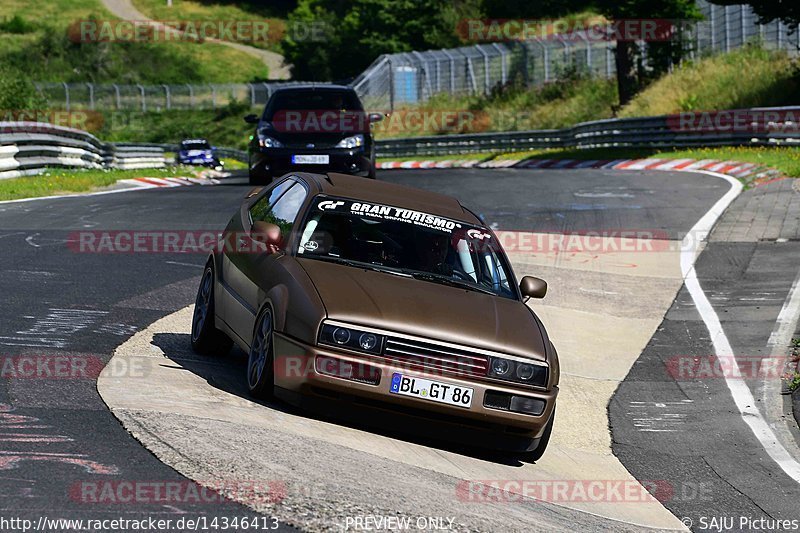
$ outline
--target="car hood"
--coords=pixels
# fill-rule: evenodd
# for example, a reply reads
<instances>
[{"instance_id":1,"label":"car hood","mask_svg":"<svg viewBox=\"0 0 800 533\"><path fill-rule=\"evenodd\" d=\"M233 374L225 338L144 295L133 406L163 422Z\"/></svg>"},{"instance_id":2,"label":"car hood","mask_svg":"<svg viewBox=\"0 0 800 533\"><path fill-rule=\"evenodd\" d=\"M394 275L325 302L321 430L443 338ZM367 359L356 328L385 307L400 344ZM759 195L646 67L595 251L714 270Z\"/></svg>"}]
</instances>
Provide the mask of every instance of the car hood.
<instances>
[{"instance_id":1,"label":"car hood","mask_svg":"<svg viewBox=\"0 0 800 533\"><path fill-rule=\"evenodd\" d=\"M331 319L392 331L546 361L545 341L538 320L523 302L477 292L401 276L306 258L297 259L313 282Z\"/></svg>"}]
</instances>

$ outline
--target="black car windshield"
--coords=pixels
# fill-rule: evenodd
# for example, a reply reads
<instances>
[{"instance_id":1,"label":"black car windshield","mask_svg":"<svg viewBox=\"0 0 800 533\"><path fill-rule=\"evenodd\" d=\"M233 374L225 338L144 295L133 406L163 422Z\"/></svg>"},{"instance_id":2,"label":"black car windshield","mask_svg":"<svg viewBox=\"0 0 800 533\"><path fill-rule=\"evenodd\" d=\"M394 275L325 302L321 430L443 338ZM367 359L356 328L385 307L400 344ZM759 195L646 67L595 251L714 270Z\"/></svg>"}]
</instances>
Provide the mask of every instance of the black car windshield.
<instances>
[{"instance_id":1,"label":"black car windshield","mask_svg":"<svg viewBox=\"0 0 800 533\"><path fill-rule=\"evenodd\" d=\"M366 203L350 199L320 196L313 202L298 244L298 257L348 264L357 267L386 271L427 281L513 298L517 298L510 270L492 233L485 228L423 212L386 205Z\"/></svg>"},{"instance_id":2,"label":"black car windshield","mask_svg":"<svg viewBox=\"0 0 800 533\"><path fill-rule=\"evenodd\" d=\"M357 96L353 91L319 90L299 90L297 91L282 91L276 94L265 113L264 119L268 121L273 120L275 114L280 111L322 111L326 110L337 111L364 111Z\"/></svg>"}]
</instances>

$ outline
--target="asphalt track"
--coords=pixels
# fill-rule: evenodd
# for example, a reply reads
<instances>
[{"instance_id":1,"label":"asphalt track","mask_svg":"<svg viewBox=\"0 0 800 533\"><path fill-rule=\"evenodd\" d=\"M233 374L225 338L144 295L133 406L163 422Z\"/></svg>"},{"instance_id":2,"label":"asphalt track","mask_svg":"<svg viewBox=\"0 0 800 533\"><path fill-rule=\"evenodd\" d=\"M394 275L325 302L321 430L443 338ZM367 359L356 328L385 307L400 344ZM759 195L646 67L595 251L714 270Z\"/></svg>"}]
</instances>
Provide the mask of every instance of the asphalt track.
<instances>
[{"instance_id":1,"label":"asphalt track","mask_svg":"<svg viewBox=\"0 0 800 533\"><path fill-rule=\"evenodd\" d=\"M69 356L107 363L115 349L135 333L191 304L204 257L196 254L78 254L67 245L73 232L84 230L220 230L249 188L240 180L232 179L217 187L191 187L0 204L0 239L6 252L0 258L0 282L5 308L0 328L1 356ZM678 517L708 515L797 517L798 487L771 463L740 418L725 390L703 381L706 404L685 414L688 422L673 442L669 433L649 435L628 424L630 402L661 402L654 391L665 380L648 374L652 357L659 358L658 348L672 343L669 353L708 353L709 347L695 316L673 325L675 314L691 315L683 289L670 309L681 279L669 273L634 279L618 273L630 265L579 264L576 257L517 257L516 269L532 268L551 281L553 306L538 309L548 327L594 306L615 305L622 330L642 338L643 354L628 376L630 365L587 359L600 370L608 366L612 377L583 376L573 367L576 380L586 380L585 392L604 380L614 383L607 395L628 375L611 405L614 451L636 479L668 481L674 494L663 503ZM76 495L76 489L105 480L163 482L186 479L147 450L123 428L99 396L94 379L13 378L7 375L0 383L0 487L2 516L103 518L110 517L253 516L251 509L231 502L91 503ZM662 231L666 239L679 240L730 187L726 182L706 175L653 172L494 170L388 171L379 178L456 195L496 229L548 233L633 229ZM321 529L341 527L331 515L383 513L388 507L363 501L351 509L324 509L324 486L316 496L312 489L334 474L351 479L383 505L386 495L401 499L408 478L433 476L454 501L437 507L442 515L461 504L454 497L456 482L476 472L506 472L521 465L395 434L371 436L367 428L343 428L368 443L378 436L390 449L371 454L358 447L319 445L328 455L316 465L316 479L308 479L307 509L265 506L282 520ZM336 433L336 422L320 421L282 406L255 406L244 397L236 377L243 364L240 353L211 365L184 357L172 362L159 360L154 371L198 377L220 395L217 405L235 398L237 407L288 413L284 421L306 420L302 430L322 424ZM465 529L493 529L492 515L501 512L519 520L524 514L540 518L541 528L571 529L571 525L616 530L625 525L576 505L534 504L469 511ZM228 442L209 437L201 454L226 448L274 458L282 456L263 444L271 438L260 426L252 431L264 440L248 439L239 426L230 426ZM720 287L737 279L720 265L741 262L734 244L712 245L697 264L701 277L718 279ZM606 446L602 438L578 426L587 413L571 413L561 433L567 445L594 450ZM792 265L767 249L748 258L772 257L774 276L769 277L776 300L783 300L793 281ZM481 464L481 469L454 476L435 464L426 470L392 456L392 449L415 452L426 461L448 461L458 466ZM750 347L768 337L781 306L762 311L743 347ZM162 351L182 353L185 336L163 331L154 344ZM173 449L170 464L179 471L192 471L192 448ZM188 418L163 415L147 422L167 435ZM653 280L653 298L664 305L653 312L644 279ZM578 347L565 337L558 346L563 358ZM238 471L231 465L232 479L252 479L261 473ZM570 291L556 290L562 278L581 284ZM607 434L604 404L596 425ZM397 487L370 483L370 479L397 480ZM318 451L302 440L309 458ZM194 398L183 398L182 408L190 409ZM643 256L640 268L656 269ZM687 459L702 455L702 468ZM225 432L224 424L211 420L217 431ZM571 327L593 328L589 322ZM576 464L575 473L590 466ZM756 280L750 290L761 290ZM163 459L167 451L154 450ZM129 416L128 427L138 422Z\"/></svg>"}]
</instances>

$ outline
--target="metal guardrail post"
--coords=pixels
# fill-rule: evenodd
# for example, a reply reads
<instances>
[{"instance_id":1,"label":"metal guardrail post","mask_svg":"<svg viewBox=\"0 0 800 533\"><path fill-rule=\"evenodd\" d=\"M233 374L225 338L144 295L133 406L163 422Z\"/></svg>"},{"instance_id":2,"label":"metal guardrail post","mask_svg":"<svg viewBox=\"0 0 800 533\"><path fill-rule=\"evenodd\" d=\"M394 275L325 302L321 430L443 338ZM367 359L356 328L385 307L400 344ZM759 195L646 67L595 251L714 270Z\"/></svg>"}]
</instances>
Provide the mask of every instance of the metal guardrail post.
<instances>
[{"instance_id":1,"label":"metal guardrail post","mask_svg":"<svg viewBox=\"0 0 800 533\"><path fill-rule=\"evenodd\" d=\"M194 95L193 86L190 84L186 84L187 87L189 92L189 104L190 108L194 108Z\"/></svg>"},{"instance_id":2,"label":"metal guardrail post","mask_svg":"<svg viewBox=\"0 0 800 533\"><path fill-rule=\"evenodd\" d=\"M212 109L216 109L216 89L215 85L211 84L208 85L211 87L212 99Z\"/></svg>"},{"instance_id":3,"label":"metal guardrail post","mask_svg":"<svg viewBox=\"0 0 800 533\"><path fill-rule=\"evenodd\" d=\"M68 84L66 82L62 82L65 94L65 103L66 111L69 112L70 110L70 96Z\"/></svg>"},{"instance_id":4,"label":"metal guardrail post","mask_svg":"<svg viewBox=\"0 0 800 533\"><path fill-rule=\"evenodd\" d=\"M450 61L450 94L455 93L456 89L455 88L455 70L456 66L455 63L455 59L451 53L447 50L441 50Z\"/></svg>"},{"instance_id":5,"label":"metal guardrail post","mask_svg":"<svg viewBox=\"0 0 800 533\"><path fill-rule=\"evenodd\" d=\"M88 89L89 99L89 106L90 110L94 110L95 108L94 87L92 83L86 83Z\"/></svg>"},{"instance_id":6,"label":"metal guardrail post","mask_svg":"<svg viewBox=\"0 0 800 533\"><path fill-rule=\"evenodd\" d=\"M729 6L724 6L723 10L724 20L724 33L725 51L726 53L730 52L730 31L729 10Z\"/></svg>"},{"instance_id":7,"label":"metal guardrail post","mask_svg":"<svg viewBox=\"0 0 800 533\"><path fill-rule=\"evenodd\" d=\"M114 90L115 94L115 99L116 109L119 110L121 109L121 97L119 87L117 84L113 84L112 86Z\"/></svg>"},{"instance_id":8,"label":"metal guardrail post","mask_svg":"<svg viewBox=\"0 0 800 533\"><path fill-rule=\"evenodd\" d=\"M255 88L252 84L248 83L247 85L250 91L251 101L251 107L255 107L256 103Z\"/></svg>"},{"instance_id":9,"label":"metal guardrail post","mask_svg":"<svg viewBox=\"0 0 800 533\"><path fill-rule=\"evenodd\" d=\"M165 84L162 85L165 91L165 98L166 108L167 110L171 109L171 96L169 86Z\"/></svg>"},{"instance_id":10,"label":"metal guardrail post","mask_svg":"<svg viewBox=\"0 0 800 533\"><path fill-rule=\"evenodd\" d=\"M138 84L136 86L139 88L141 97L141 108L142 112L146 112L146 105L145 90L143 86Z\"/></svg>"},{"instance_id":11,"label":"metal guardrail post","mask_svg":"<svg viewBox=\"0 0 800 533\"><path fill-rule=\"evenodd\" d=\"M484 94L490 94L490 85L489 58L488 54L484 51L480 45L476 45L475 47L479 53L483 56L484 62Z\"/></svg>"},{"instance_id":12,"label":"metal guardrail post","mask_svg":"<svg viewBox=\"0 0 800 533\"><path fill-rule=\"evenodd\" d=\"M497 43L492 43L493 47L499 52L501 59L501 81L504 86L507 82L507 49L506 49Z\"/></svg>"},{"instance_id":13,"label":"metal guardrail post","mask_svg":"<svg viewBox=\"0 0 800 533\"><path fill-rule=\"evenodd\" d=\"M394 67L391 58L388 58L389 76L389 108L392 113L394 110L395 93L394 74Z\"/></svg>"}]
</instances>

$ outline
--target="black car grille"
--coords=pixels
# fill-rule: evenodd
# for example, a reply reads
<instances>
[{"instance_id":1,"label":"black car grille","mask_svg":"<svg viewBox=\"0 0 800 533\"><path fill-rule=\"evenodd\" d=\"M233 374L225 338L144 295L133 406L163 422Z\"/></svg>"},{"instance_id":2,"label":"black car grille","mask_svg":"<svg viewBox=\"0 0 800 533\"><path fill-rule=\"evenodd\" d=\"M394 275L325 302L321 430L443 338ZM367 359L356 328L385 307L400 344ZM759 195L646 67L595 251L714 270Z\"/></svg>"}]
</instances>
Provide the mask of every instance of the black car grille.
<instances>
[{"instance_id":1,"label":"black car grille","mask_svg":"<svg viewBox=\"0 0 800 533\"><path fill-rule=\"evenodd\" d=\"M403 363L411 367L434 370L438 372L450 372L485 376L488 368L488 356L477 354L466 349L461 349L433 343L390 336L385 341L383 354L386 358Z\"/></svg>"}]
</instances>

